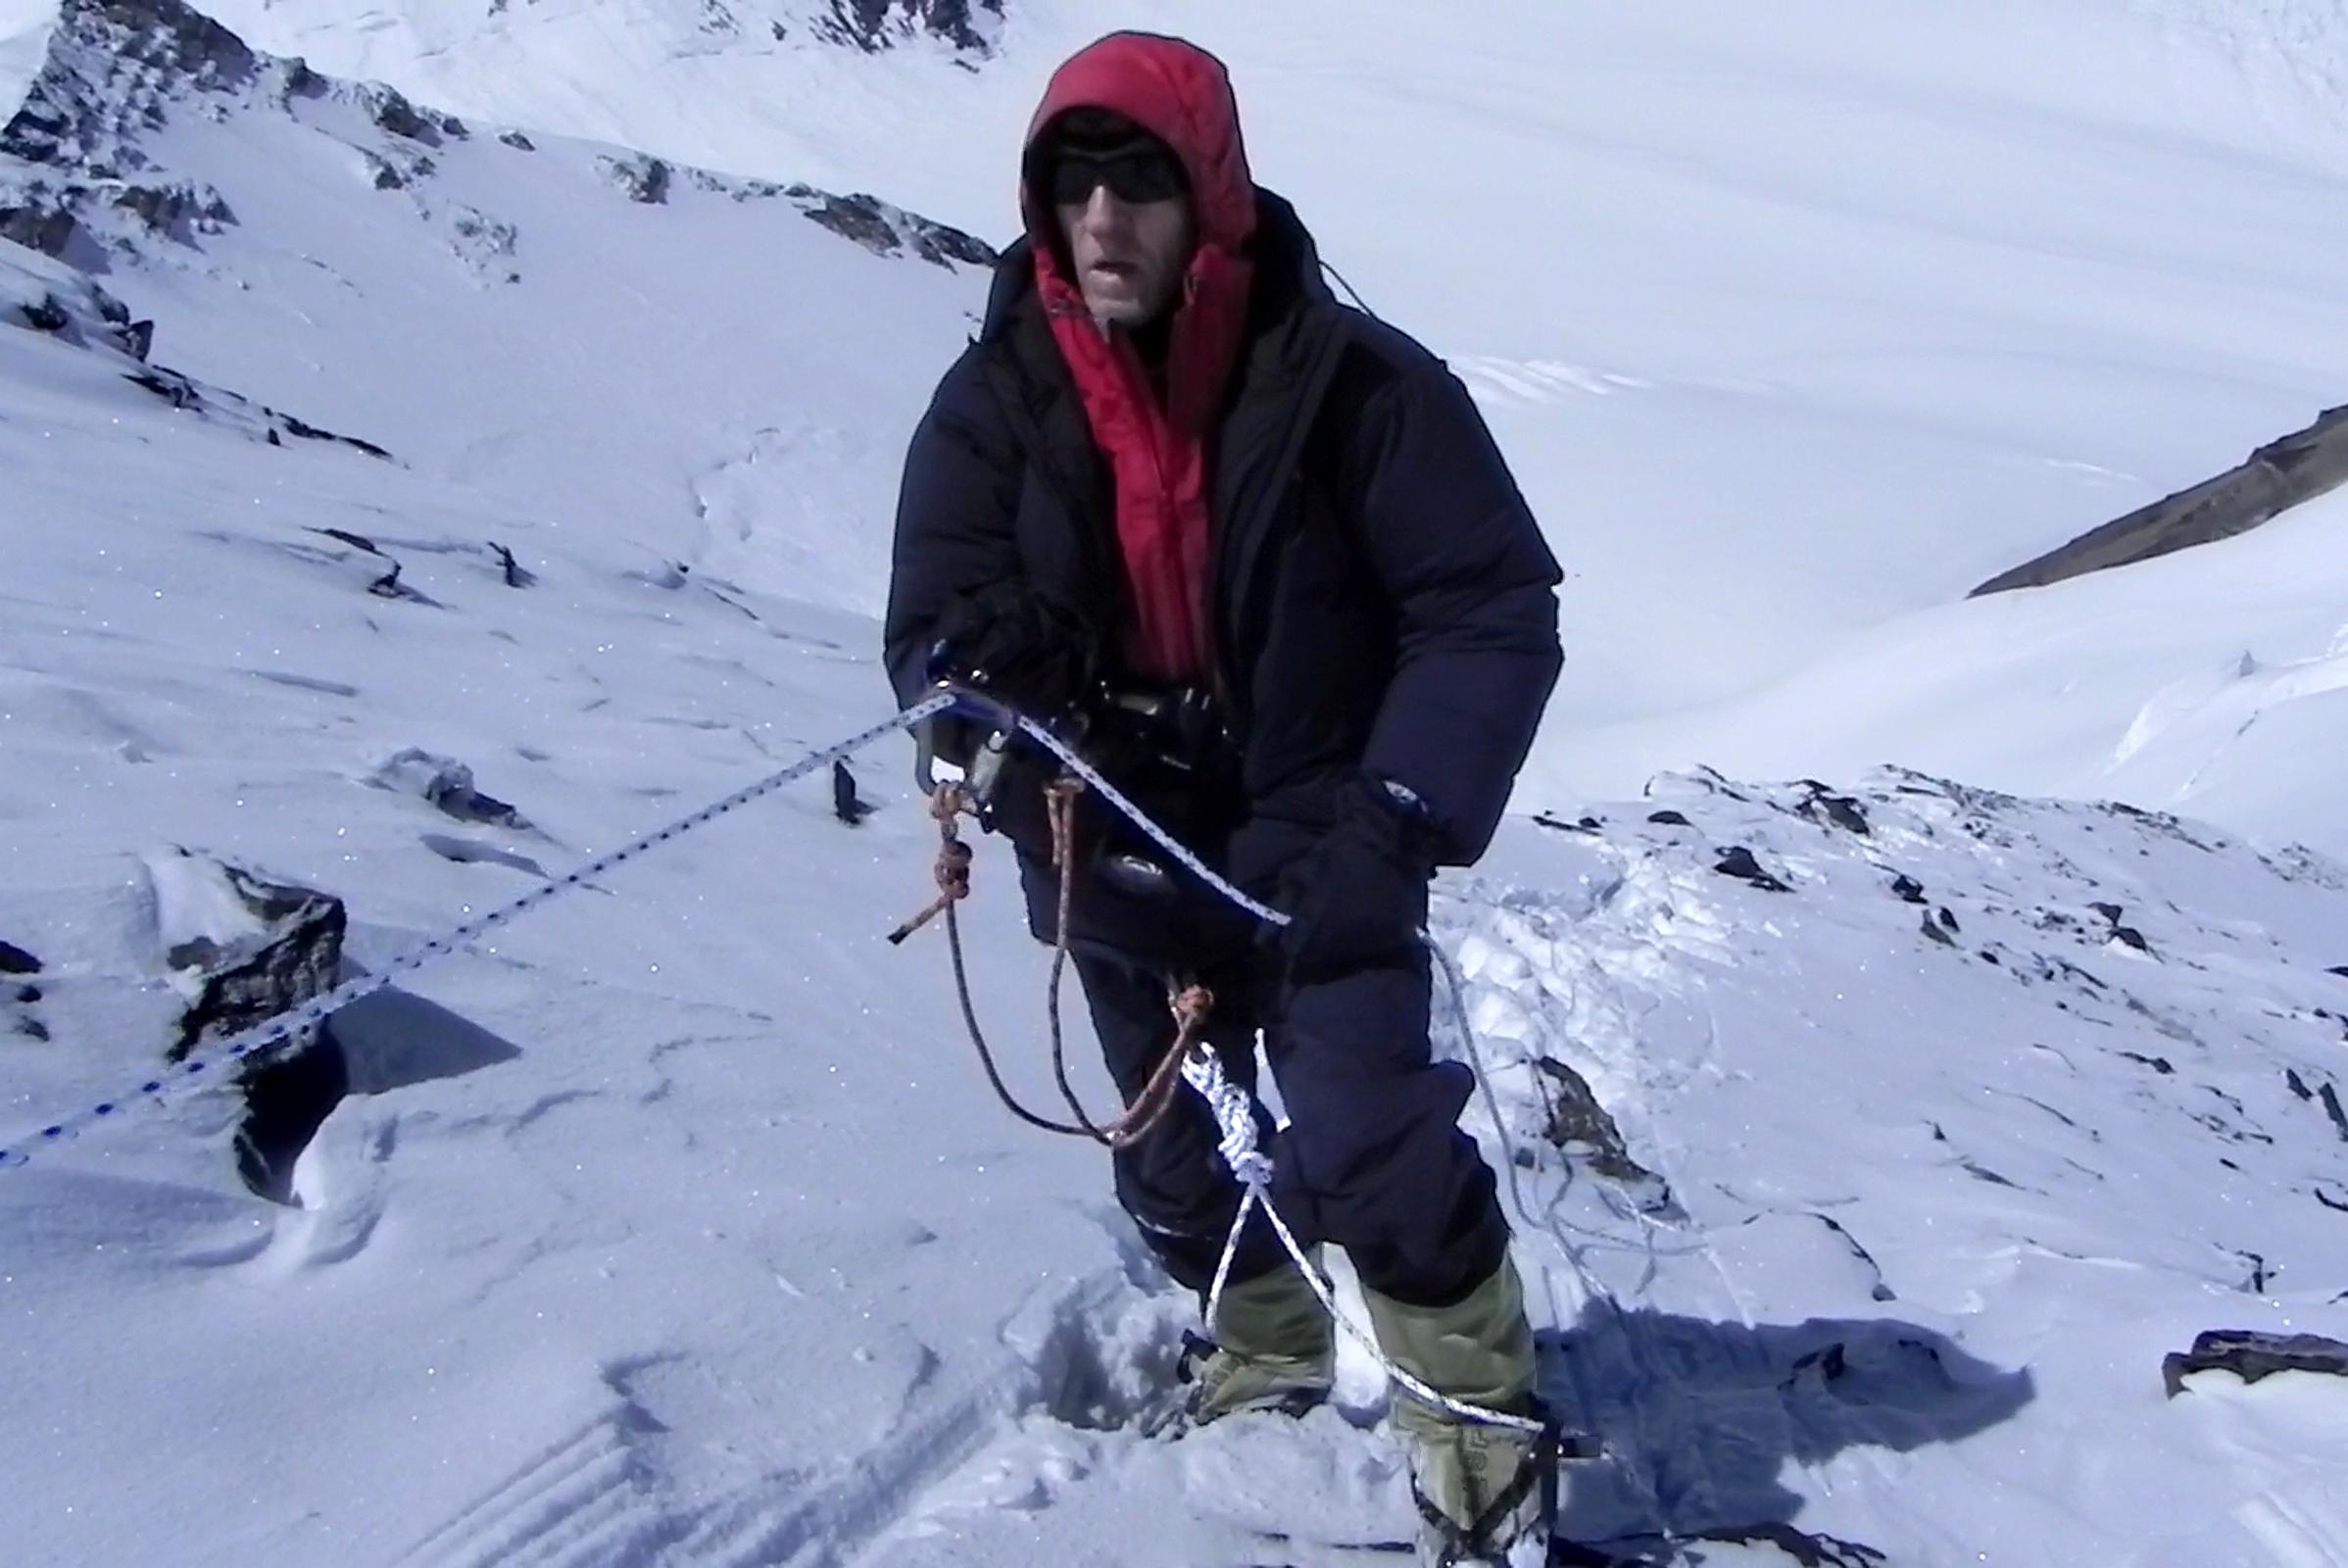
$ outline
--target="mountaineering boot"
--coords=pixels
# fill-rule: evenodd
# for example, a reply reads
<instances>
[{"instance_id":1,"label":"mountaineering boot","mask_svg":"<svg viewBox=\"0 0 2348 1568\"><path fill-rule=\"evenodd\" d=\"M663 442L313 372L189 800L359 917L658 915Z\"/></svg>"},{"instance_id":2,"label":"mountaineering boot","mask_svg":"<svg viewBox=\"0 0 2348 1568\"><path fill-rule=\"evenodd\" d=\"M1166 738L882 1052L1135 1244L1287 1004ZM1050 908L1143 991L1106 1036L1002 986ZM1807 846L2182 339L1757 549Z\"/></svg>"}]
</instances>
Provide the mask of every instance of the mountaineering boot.
<instances>
[{"instance_id":1,"label":"mountaineering boot","mask_svg":"<svg viewBox=\"0 0 2348 1568\"><path fill-rule=\"evenodd\" d=\"M1541 1563L1555 1504L1556 1451L1552 1433L1472 1421L1396 1389L1393 1417L1409 1437L1413 1494L1421 1514L1420 1560L1430 1568ZM1464 1403L1535 1419L1545 1418L1533 1395L1536 1357L1519 1276L1506 1260L1461 1301L1443 1307L1417 1307L1364 1290L1379 1344L1389 1357L1434 1390Z\"/></svg>"},{"instance_id":2,"label":"mountaineering boot","mask_svg":"<svg viewBox=\"0 0 2348 1568\"><path fill-rule=\"evenodd\" d=\"M1194 1386L1187 1410L1191 1424L1199 1425L1242 1411L1272 1410L1298 1416L1327 1399L1334 1377L1334 1325L1296 1262L1284 1258L1279 1266L1261 1277L1225 1287L1212 1327L1213 1343L1194 1339L1184 1357L1180 1374Z\"/></svg>"}]
</instances>

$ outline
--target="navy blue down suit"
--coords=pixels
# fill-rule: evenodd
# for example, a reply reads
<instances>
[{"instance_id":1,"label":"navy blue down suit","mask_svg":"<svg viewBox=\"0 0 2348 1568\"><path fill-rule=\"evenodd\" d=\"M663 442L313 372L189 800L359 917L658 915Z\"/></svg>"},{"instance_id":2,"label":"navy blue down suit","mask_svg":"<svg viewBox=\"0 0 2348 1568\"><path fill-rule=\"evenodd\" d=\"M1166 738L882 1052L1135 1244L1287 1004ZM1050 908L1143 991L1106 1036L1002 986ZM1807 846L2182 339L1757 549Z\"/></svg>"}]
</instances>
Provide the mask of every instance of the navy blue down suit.
<instances>
[{"instance_id":1,"label":"navy blue down suit","mask_svg":"<svg viewBox=\"0 0 2348 1568\"><path fill-rule=\"evenodd\" d=\"M1229 877L1274 903L1279 874L1333 825L1344 790L1366 777L1401 785L1425 807L1426 862L1468 865L1487 848L1559 669L1554 561L1467 392L1441 363L1403 334L1335 301L1324 284L1311 239L1286 201L1260 189L1247 331L1214 443L1209 613L1224 761L1173 787L1135 777L1133 787ZM1206 889L1181 874L1171 903L1088 875L1077 886L1072 933L1080 975L1112 1076L1130 1101L1171 1042L1165 976L1203 980L1217 995L1210 1034L1230 1066L1252 1081L1257 1029L1293 1124L1273 1142L1276 1202L1305 1238L1344 1246L1366 1284L1402 1302L1438 1307L1459 1299L1499 1265L1508 1239L1491 1172L1455 1122L1473 1086L1466 1068L1430 1059L1430 965L1424 952L1302 982ZM933 644L955 604L1010 583L1052 604L1113 687L1126 611L1109 476L1035 295L1025 241L1003 258L982 331L945 377L911 443L902 491L885 631L887 664L901 703L925 695ZM1195 1289L1206 1285L1239 1199L1203 1106L1185 1091L1173 1118L1115 1160L1118 1197L1172 1274ZM1008 773L998 818L1017 849L1037 935L1052 932L1056 890L1039 806L1041 763ZM1255 1224L1234 1272L1245 1279L1278 1262L1278 1242ZM1119 834L1089 800L1079 828L1095 856ZM949 722L940 749L958 760L974 738ZM1423 919L1424 879L1409 897Z\"/></svg>"}]
</instances>

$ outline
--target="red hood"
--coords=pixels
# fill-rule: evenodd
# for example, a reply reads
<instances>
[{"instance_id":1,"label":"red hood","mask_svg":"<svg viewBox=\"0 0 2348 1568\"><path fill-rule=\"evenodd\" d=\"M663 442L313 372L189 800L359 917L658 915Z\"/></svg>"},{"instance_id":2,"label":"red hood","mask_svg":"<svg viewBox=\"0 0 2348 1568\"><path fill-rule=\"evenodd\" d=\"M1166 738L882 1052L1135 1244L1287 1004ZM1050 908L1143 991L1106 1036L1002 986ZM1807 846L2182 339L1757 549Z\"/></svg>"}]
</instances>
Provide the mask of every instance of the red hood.
<instances>
[{"instance_id":1,"label":"red hood","mask_svg":"<svg viewBox=\"0 0 2348 1568\"><path fill-rule=\"evenodd\" d=\"M1083 402L1096 446L1109 462L1116 487L1115 524L1133 613L1126 628L1128 658L1138 673L1163 681L1203 682L1209 675L1210 438L1244 335L1252 273L1246 248L1255 226L1255 201L1228 74L1213 56L1179 39L1122 31L1086 48L1056 71L1028 132L1030 152L1060 115L1080 108L1119 113L1173 149L1188 171L1196 239L1155 371L1144 364L1130 333L1105 331L1088 316L1078 287L1061 272L1063 250L1054 238L1055 216L1023 182L1022 206L1031 239L1037 289L1052 331Z\"/></svg>"},{"instance_id":2,"label":"red hood","mask_svg":"<svg viewBox=\"0 0 2348 1568\"><path fill-rule=\"evenodd\" d=\"M1028 129L1027 146L1031 151L1056 117L1075 109L1100 109L1121 114L1169 146L1183 162L1190 181L1199 243L1237 255L1255 228L1255 199L1229 75L1220 60L1187 41L1155 34L1128 31L1110 34L1072 57L1054 74ZM1030 234L1043 250L1052 220L1022 190L1022 212Z\"/></svg>"}]
</instances>

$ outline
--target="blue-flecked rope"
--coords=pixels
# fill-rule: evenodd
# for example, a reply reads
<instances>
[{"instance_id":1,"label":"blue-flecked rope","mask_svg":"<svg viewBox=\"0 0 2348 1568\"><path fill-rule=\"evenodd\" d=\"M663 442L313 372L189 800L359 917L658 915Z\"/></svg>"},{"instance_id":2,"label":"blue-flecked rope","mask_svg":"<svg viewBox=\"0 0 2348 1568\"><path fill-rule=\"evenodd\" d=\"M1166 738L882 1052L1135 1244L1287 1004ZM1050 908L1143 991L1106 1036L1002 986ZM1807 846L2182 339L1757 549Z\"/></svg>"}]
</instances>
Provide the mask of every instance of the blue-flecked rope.
<instances>
[{"instance_id":1,"label":"blue-flecked rope","mask_svg":"<svg viewBox=\"0 0 2348 1568\"><path fill-rule=\"evenodd\" d=\"M93 1126L119 1119L139 1105L159 1102L172 1091L209 1081L220 1069L300 1042L308 1031L340 1009L447 956L519 916L794 781L953 707L957 698L944 691L836 745L814 753L708 807L583 864L394 957L382 969L349 981L255 1026L226 1037L177 1062L124 1094L60 1119L0 1150L0 1169L22 1166L37 1152L71 1142Z\"/></svg>"}]
</instances>

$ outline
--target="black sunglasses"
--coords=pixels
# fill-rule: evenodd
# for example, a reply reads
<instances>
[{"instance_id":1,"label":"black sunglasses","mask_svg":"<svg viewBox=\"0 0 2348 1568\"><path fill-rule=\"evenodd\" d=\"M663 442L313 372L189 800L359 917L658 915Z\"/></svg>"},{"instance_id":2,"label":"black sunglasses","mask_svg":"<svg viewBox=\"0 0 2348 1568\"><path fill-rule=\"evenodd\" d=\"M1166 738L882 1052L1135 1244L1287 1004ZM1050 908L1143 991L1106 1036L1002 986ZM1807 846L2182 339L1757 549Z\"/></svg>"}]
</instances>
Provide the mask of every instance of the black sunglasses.
<instances>
[{"instance_id":1,"label":"black sunglasses","mask_svg":"<svg viewBox=\"0 0 2348 1568\"><path fill-rule=\"evenodd\" d=\"M1188 189L1188 179L1178 159L1165 149L1151 143L1102 155L1068 149L1058 150L1046 167L1046 185L1052 204L1064 207L1088 204L1096 188L1104 183L1120 201L1133 204L1156 203L1178 197Z\"/></svg>"}]
</instances>

